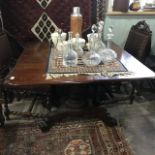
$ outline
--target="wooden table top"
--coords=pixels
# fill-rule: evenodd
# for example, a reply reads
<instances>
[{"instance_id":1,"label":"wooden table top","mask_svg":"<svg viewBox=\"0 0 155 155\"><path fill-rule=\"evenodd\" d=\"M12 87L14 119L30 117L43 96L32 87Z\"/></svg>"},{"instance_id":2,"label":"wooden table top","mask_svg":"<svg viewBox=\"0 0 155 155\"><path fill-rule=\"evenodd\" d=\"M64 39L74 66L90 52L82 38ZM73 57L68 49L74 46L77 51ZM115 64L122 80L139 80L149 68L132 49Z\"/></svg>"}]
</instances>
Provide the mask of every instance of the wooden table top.
<instances>
[{"instance_id":1,"label":"wooden table top","mask_svg":"<svg viewBox=\"0 0 155 155\"><path fill-rule=\"evenodd\" d=\"M15 66L10 72L5 81L5 85L10 86L30 86L51 85L72 84L76 84L100 82L118 81L129 80L137 80L144 79L155 78L155 73L153 72L127 52L122 49L115 44L113 42L112 47L117 53L118 57L118 58L131 74L124 76L126 75L122 75L111 77L100 76L94 75L81 75L69 77L63 77L51 79L47 79L46 73L47 69L48 58L50 49L48 43L32 42L26 46L22 54L18 60Z\"/></svg>"}]
</instances>

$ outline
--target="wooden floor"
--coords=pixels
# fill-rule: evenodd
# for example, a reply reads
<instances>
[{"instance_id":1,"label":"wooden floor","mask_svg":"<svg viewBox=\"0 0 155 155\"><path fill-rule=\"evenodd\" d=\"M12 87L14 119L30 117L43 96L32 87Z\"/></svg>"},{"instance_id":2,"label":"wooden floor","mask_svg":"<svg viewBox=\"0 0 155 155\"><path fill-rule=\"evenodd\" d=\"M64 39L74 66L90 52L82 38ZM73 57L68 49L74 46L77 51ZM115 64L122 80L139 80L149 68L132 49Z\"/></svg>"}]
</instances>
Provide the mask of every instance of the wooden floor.
<instances>
[{"instance_id":1,"label":"wooden floor","mask_svg":"<svg viewBox=\"0 0 155 155\"><path fill-rule=\"evenodd\" d=\"M154 155L155 153L155 105L155 99L154 92L150 93L144 93L143 96L136 97L135 101L132 105L124 103L121 103L116 105L108 106L108 110L113 117L118 118L120 124L124 129L125 134L130 145L134 151L135 155Z\"/></svg>"}]
</instances>

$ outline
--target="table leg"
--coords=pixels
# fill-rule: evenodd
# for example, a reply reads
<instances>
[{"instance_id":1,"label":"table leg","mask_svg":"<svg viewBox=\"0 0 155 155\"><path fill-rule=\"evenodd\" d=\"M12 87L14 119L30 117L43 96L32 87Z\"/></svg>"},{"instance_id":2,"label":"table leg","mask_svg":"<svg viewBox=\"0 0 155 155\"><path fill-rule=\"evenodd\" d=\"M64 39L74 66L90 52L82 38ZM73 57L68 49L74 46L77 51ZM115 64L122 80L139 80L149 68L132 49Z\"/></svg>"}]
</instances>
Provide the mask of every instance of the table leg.
<instances>
[{"instance_id":1,"label":"table leg","mask_svg":"<svg viewBox=\"0 0 155 155\"><path fill-rule=\"evenodd\" d=\"M0 127L3 127L4 125L5 120L3 115L2 106L0 102Z\"/></svg>"},{"instance_id":2,"label":"table leg","mask_svg":"<svg viewBox=\"0 0 155 155\"><path fill-rule=\"evenodd\" d=\"M38 122L37 122L41 130L44 132L48 131L55 123L61 121L68 116L70 116L70 118L76 117L85 118L93 119L96 118L102 120L106 125L111 126L116 126L117 124L117 120L111 117L110 115L104 107L95 107L97 108L91 107L93 108L76 109L71 109L65 108L67 109L59 109L58 111L51 113L49 117L48 118L40 119L39 118Z\"/></svg>"},{"instance_id":3,"label":"table leg","mask_svg":"<svg viewBox=\"0 0 155 155\"><path fill-rule=\"evenodd\" d=\"M93 88L88 86L90 85L81 85L78 87L79 86L74 86L58 87L60 88L60 92L58 91L57 90L58 94L55 96L59 98L63 97L63 102L59 108L57 110L50 113L48 118L40 119L37 120L37 122L42 131L45 132L49 130L52 125L56 122L62 121L65 118L69 116L70 119L74 118L72 117L77 117L83 119L84 117L89 119L89 118L93 119L95 118L105 121L103 122L109 126L113 126L117 125L117 121L113 118L110 115L104 107L105 106L99 106L95 104L94 103L94 95L96 96L97 94L90 88ZM59 93L62 93L62 97L60 94ZM63 90L64 88L64 92Z\"/></svg>"},{"instance_id":4,"label":"table leg","mask_svg":"<svg viewBox=\"0 0 155 155\"><path fill-rule=\"evenodd\" d=\"M5 108L4 112L6 119L6 120L10 120L9 114L10 116L10 111L8 105L8 93L5 89L4 91L4 100L5 104L4 102L4 108Z\"/></svg>"},{"instance_id":5,"label":"table leg","mask_svg":"<svg viewBox=\"0 0 155 155\"><path fill-rule=\"evenodd\" d=\"M129 97L130 99L130 104L132 104L135 97L135 91L136 87L135 84L136 86L135 82L130 83L132 84L132 88L131 92L129 96L131 97Z\"/></svg>"}]
</instances>

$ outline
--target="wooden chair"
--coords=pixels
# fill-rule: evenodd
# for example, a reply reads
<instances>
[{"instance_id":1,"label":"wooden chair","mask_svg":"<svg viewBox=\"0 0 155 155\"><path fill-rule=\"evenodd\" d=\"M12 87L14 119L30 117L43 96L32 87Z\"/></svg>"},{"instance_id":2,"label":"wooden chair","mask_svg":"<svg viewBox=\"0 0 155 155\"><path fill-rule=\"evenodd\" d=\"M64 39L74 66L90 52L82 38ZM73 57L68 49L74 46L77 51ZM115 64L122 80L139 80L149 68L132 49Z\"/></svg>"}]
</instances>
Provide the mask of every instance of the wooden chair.
<instances>
[{"instance_id":1,"label":"wooden chair","mask_svg":"<svg viewBox=\"0 0 155 155\"><path fill-rule=\"evenodd\" d=\"M127 40L125 44L124 49L127 51L140 61L145 64L148 57L149 57L151 50L151 43L152 31L150 29L149 25L144 21L139 21L138 23L132 26L129 32L129 34L127 38ZM141 81L134 83L139 95L142 90L143 86L143 81Z\"/></svg>"},{"instance_id":2,"label":"wooden chair","mask_svg":"<svg viewBox=\"0 0 155 155\"><path fill-rule=\"evenodd\" d=\"M149 56L151 49L151 43L152 31L150 29L148 24L144 21L141 21L139 22L135 25L132 26L129 33L127 40L125 44L124 49L134 56L140 61L143 63L145 63L146 58Z\"/></svg>"},{"instance_id":3,"label":"wooden chair","mask_svg":"<svg viewBox=\"0 0 155 155\"><path fill-rule=\"evenodd\" d=\"M150 29L148 24L144 21L141 21L131 27L130 31L125 44L124 49L131 54L136 58L143 63L145 63L146 60L150 53L151 49L151 39L152 33ZM131 83L127 82L121 83L118 82L118 84L113 84L105 85L103 89L103 87L99 88L98 86L98 88L100 95L97 96L103 96L103 92L105 94L108 99L108 101L115 102L118 100L120 100L129 99L131 104L133 102L135 89L137 89L138 93L140 93L142 86L143 83L141 82L135 82ZM122 98L121 96L119 99L117 99L115 94L122 94ZM125 91L125 95L124 93Z\"/></svg>"},{"instance_id":4,"label":"wooden chair","mask_svg":"<svg viewBox=\"0 0 155 155\"><path fill-rule=\"evenodd\" d=\"M2 99L3 100L4 98L5 106L5 112L3 113L8 113L8 107L7 103L11 100L13 96L13 92L11 91L7 92L6 88L5 90L4 82L5 78L7 75L9 73L16 63L17 60L22 52L23 49L17 42L4 28L1 12L0 13L0 31L1 29L0 38L0 96ZM4 123L4 119L2 111L2 106L0 105L1 106L0 109L1 110L0 115L1 115L0 118L1 125L5 124Z\"/></svg>"},{"instance_id":5,"label":"wooden chair","mask_svg":"<svg viewBox=\"0 0 155 155\"><path fill-rule=\"evenodd\" d=\"M2 99L3 97L6 93L6 92L3 85L4 80L6 76L9 72L10 68L9 63L10 65L11 55L11 50L9 42L7 37L6 34L1 34L0 37L0 95ZM2 112L2 106L0 102L0 121L1 127L4 123L4 118Z\"/></svg>"}]
</instances>

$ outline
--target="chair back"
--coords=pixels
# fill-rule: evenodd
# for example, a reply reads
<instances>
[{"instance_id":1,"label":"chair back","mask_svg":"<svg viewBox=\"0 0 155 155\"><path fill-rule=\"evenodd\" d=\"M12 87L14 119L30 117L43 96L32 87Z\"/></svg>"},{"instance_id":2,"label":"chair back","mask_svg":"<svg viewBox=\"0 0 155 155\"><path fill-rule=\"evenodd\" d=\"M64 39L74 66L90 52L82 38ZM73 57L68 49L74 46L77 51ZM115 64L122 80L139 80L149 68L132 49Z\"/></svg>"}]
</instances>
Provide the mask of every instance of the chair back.
<instances>
[{"instance_id":1,"label":"chair back","mask_svg":"<svg viewBox=\"0 0 155 155\"><path fill-rule=\"evenodd\" d=\"M19 57L23 50L22 46L18 43L14 37L15 36L12 36L4 27L2 14L0 9L0 69L4 67L4 68L8 67L7 68L13 67L15 65L16 61Z\"/></svg>"},{"instance_id":2,"label":"chair back","mask_svg":"<svg viewBox=\"0 0 155 155\"><path fill-rule=\"evenodd\" d=\"M148 24L144 21L141 21L139 22L135 25L132 26L129 33L126 43L124 47L124 49L134 56L135 57L140 61L143 63L145 63L146 58L149 56L151 49L151 43L152 31L150 29Z\"/></svg>"}]
</instances>

